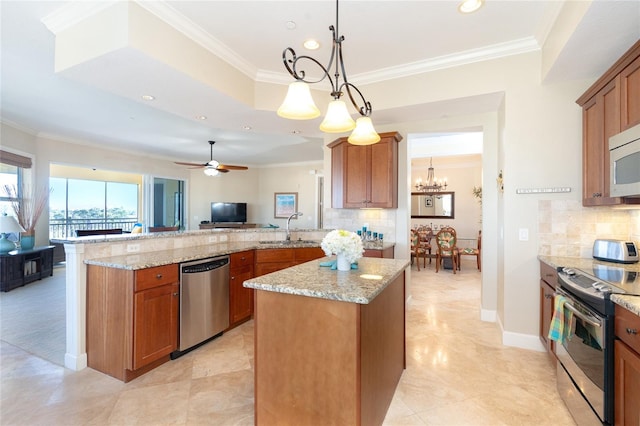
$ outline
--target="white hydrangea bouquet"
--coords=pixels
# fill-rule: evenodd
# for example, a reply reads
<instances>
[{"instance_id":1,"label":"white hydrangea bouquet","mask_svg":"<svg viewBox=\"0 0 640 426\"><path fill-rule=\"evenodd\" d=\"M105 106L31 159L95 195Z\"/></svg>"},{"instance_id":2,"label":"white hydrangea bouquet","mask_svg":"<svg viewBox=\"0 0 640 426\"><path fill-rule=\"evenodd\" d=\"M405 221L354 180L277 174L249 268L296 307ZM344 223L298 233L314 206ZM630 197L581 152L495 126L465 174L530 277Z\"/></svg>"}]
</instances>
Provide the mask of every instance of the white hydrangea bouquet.
<instances>
[{"instance_id":1,"label":"white hydrangea bouquet","mask_svg":"<svg viewBox=\"0 0 640 426\"><path fill-rule=\"evenodd\" d=\"M351 264L361 258L364 250L360 237L355 233L344 230L333 230L324 237L321 243L321 247L327 256L330 256L336 253L338 263L337 265L339 270L349 270ZM341 260L345 262L348 266L347 269L343 266L341 269Z\"/></svg>"}]
</instances>

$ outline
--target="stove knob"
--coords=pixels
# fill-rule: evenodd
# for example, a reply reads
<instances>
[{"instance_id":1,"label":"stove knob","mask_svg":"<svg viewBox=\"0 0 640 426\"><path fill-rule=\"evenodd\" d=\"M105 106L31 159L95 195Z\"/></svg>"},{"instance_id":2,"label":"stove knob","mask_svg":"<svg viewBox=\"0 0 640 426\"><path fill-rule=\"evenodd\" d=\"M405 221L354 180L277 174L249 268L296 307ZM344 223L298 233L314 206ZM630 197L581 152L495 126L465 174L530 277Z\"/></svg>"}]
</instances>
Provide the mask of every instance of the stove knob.
<instances>
[{"instance_id":1,"label":"stove knob","mask_svg":"<svg viewBox=\"0 0 640 426\"><path fill-rule=\"evenodd\" d=\"M574 270L570 268L563 268L563 272L570 276L575 276L576 274Z\"/></svg>"}]
</instances>

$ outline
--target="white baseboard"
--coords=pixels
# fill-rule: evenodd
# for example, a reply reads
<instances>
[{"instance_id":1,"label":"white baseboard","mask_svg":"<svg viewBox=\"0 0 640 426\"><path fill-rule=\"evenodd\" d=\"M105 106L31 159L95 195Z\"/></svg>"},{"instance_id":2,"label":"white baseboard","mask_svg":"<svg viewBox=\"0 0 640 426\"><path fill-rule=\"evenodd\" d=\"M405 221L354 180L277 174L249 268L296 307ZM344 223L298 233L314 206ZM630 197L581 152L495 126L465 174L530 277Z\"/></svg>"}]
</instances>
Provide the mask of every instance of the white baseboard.
<instances>
[{"instance_id":1,"label":"white baseboard","mask_svg":"<svg viewBox=\"0 0 640 426\"><path fill-rule=\"evenodd\" d=\"M65 367L72 370L77 371L81 370L87 367L87 354L85 353L81 354L77 356L66 352L64 361Z\"/></svg>"},{"instance_id":2,"label":"white baseboard","mask_svg":"<svg viewBox=\"0 0 640 426\"><path fill-rule=\"evenodd\" d=\"M542 352L546 351L546 349L543 345L538 335L530 335L526 334L503 331L502 336L503 345L515 347Z\"/></svg>"},{"instance_id":3,"label":"white baseboard","mask_svg":"<svg viewBox=\"0 0 640 426\"><path fill-rule=\"evenodd\" d=\"M481 321L488 322L496 322L497 316L497 312L494 310L481 309L481 318L480 316Z\"/></svg>"}]
</instances>

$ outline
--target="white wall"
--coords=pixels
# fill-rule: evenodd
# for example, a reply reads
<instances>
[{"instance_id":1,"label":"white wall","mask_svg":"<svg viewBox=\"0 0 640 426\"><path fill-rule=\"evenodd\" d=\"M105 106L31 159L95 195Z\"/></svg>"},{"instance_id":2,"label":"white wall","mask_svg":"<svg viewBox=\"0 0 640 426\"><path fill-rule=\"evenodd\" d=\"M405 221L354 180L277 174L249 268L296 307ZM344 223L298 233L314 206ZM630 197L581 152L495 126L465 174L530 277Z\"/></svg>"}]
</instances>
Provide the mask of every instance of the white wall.
<instances>
[{"instance_id":1,"label":"white wall","mask_svg":"<svg viewBox=\"0 0 640 426\"><path fill-rule=\"evenodd\" d=\"M198 224L203 220L210 220L210 203L214 201L235 202L247 202L247 216L248 223L255 223L260 225L273 224L284 228L287 220L274 218L274 192L296 192L298 196L298 211L303 212L303 216L298 219L292 219L290 228L312 229L316 227L316 176L321 175L323 166L321 162L298 165L257 168L250 168L246 171L234 171L211 178L204 175L201 170L195 170L191 172L189 197L190 223L190 229L198 229Z\"/></svg>"}]
</instances>

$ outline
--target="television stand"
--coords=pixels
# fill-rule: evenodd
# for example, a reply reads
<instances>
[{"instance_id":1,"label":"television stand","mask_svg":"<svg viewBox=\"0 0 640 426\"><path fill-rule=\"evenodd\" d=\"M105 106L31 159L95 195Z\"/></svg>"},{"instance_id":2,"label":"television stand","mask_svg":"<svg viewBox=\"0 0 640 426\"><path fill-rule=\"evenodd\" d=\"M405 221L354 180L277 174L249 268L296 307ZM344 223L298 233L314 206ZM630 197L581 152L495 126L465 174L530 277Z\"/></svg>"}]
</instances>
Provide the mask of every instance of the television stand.
<instances>
[{"instance_id":1,"label":"television stand","mask_svg":"<svg viewBox=\"0 0 640 426\"><path fill-rule=\"evenodd\" d=\"M226 228L235 229L243 229L256 228L257 224L253 223L249 223L221 222L215 223L207 223L199 225L199 229L222 229Z\"/></svg>"}]
</instances>

